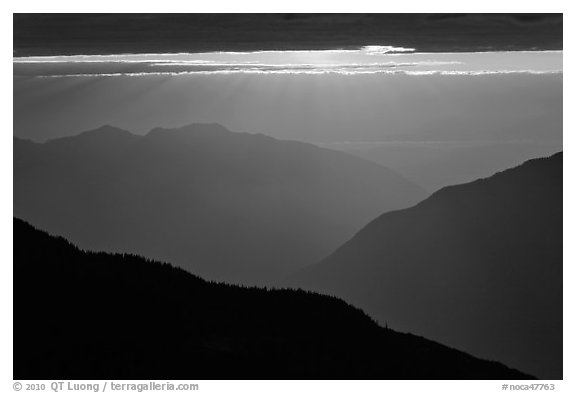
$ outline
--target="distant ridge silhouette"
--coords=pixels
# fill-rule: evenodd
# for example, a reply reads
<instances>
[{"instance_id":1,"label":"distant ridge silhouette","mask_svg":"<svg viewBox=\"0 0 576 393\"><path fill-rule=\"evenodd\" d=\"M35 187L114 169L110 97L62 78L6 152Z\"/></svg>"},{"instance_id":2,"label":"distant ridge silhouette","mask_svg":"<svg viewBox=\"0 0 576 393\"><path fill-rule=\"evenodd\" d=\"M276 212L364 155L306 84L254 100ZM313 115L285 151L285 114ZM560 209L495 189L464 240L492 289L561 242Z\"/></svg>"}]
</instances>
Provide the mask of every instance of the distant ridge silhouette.
<instances>
[{"instance_id":1,"label":"distant ridge silhouette","mask_svg":"<svg viewBox=\"0 0 576 393\"><path fill-rule=\"evenodd\" d=\"M414 207L384 214L374 220L322 262L301 271L290 281L292 285L338 296L361 308L381 322L388 321L393 328L416 333L484 358L495 359L544 379L562 379L562 153L546 158L530 160L517 167L471 183L443 188Z\"/></svg>"},{"instance_id":2,"label":"distant ridge silhouette","mask_svg":"<svg viewBox=\"0 0 576 393\"><path fill-rule=\"evenodd\" d=\"M487 143L473 142L451 143L447 142L409 143L384 143L372 148L358 149L340 149L340 150L377 163L394 170L429 191L435 191L447 186L466 183L481 178L488 177L498 171L515 167L530 159L552 155L561 149L561 142L546 143L530 142L501 142Z\"/></svg>"},{"instance_id":3,"label":"distant ridge silhouette","mask_svg":"<svg viewBox=\"0 0 576 393\"><path fill-rule=\"evenodd\" d=\"M172 266L135 256L81 251L64 239L50 236L15 218L13 223L14 257L14 379L399 379L530 379L526 375L495 362L484 361L419 337L381 328L362 312L335 298L294 290L269 290L210 283Z\"/></svg>"},{"instance_id":4,"label":"distant ridge silhouette","mask_svg":"<svg viewBox=\"0 0 576 393\"><path fill-rule=\"evenodd\" d=\"M176 129L154 129L143 137L109 126L40 144L14 138L14 213L40 228L61 234L85 249L134 253L171 262L210 279L253 284L269 284L284 274L319 260L380 212L409 206L424 198L424 191L390 170L359 158L300 142L283 141L259 134L235 133L217 124L195 124Z\"/></svg>"}]
</instances>

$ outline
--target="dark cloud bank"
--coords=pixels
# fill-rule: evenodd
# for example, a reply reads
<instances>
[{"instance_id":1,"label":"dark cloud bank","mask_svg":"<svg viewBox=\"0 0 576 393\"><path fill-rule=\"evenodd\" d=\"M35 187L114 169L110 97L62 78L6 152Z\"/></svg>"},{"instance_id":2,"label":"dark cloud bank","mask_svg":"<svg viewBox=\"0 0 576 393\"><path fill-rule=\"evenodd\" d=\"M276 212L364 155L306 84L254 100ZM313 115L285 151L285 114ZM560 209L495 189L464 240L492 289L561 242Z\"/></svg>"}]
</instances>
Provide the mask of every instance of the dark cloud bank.
<instances>
[{"instance_id":1,"label":"dark cloud bank","mask_svg":"<svg viewBox=\"0 0 576 393\"><path fill-rule=\"evenodd\" d=\"M14 49L17 56L74 54L141 53L268 50L356 48L367 45L388 45L413 48L419 51L445 52L458 51L481 51L562 49L562 14L331 14L84 14L14 14Z\"/></svg>"}]
</instances>

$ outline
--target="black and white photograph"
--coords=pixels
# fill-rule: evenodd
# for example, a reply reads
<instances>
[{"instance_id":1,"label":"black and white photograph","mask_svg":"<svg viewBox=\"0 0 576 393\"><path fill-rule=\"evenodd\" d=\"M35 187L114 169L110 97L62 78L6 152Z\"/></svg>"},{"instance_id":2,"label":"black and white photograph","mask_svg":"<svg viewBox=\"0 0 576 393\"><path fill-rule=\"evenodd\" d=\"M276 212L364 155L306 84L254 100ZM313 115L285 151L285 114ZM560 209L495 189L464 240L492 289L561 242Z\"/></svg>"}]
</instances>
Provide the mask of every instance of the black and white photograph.
<instances>
[{"instance_id":1,"label":"black and white photograph","mask_svg":"<svg viewBox=\"0 0 576 393\"><path fill-rule=\"evenodd\" d=\"M409 13L383 12L357 13L165 12L12 13L12 147L6 146L12 179L12 221L4 220L12 234L11 288L12 328L11 378L6 391L134 391L138 386L124 381L141 381L143 390L211 390L209 381L257 381L301 381L303 388L320 391L311 381L349 381L347 392L363 381L381 381L379 392L387 391L385 381L469 381L494 381L488 391L557 390L571 374L565 363L565 309L572 307L566 289L564 257L563 82L564 13Z\"/></svg>"}]
</instances>

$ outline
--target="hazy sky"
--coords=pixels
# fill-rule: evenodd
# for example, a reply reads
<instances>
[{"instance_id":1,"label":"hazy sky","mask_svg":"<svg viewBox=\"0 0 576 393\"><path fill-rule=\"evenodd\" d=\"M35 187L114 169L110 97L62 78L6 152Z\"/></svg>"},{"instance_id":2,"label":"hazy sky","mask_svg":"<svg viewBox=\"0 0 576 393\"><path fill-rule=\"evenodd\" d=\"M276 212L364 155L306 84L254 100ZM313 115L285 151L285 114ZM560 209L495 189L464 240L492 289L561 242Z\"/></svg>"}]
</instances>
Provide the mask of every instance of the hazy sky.
<instances>
[{"instance_id":1,"label":"hazy sky","mask_svg":"<svg viewBox=\"0 0 576 393\"><path fill-rule=\"evenodd\" d=\"M218 122L235 131L262 133L284 139L295 139L311 142L438 141L525 141L558 142L562 140L562 52L411 53L409 48L367 47L360 50L231 52L167 55L132 55L14 58L14 135L39 141L74 134L106 124L114 125L138 133L144 133L157 126L172 127L195 122Z\"/></svg>"}]
</instances>

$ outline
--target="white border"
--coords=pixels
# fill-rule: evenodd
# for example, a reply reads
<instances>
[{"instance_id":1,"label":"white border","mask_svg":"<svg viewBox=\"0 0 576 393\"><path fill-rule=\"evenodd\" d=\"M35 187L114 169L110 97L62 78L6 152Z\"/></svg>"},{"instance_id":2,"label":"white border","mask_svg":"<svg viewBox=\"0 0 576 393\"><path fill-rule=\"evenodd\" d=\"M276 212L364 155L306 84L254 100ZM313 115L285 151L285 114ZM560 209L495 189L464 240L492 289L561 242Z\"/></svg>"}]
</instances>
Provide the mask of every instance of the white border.
<instances>
[{"instance_id":1,"label":"white border","mask_svg":"<svg viewBox=\"0 0 576 393\"><path fill-rule=\"evenodd\" d=\"M564 330L564 381L552 381L556 386L556 391L576 391L574 351L574 336L576 332L573 301L575 284L574 265L576 261L575 244L571 227L575 222L575 187L573 174L576 167L576 161L570 152L573 141L574 119L571 115L576 107L573 94L574 80L572 73L574 66L573 42L575 21L573 15L574 8L569 1L522 2L518 1L486 0L479 2L413 0L400 2L392 2L357 0L339 3L305 0L291 0L284 4L267 0L254 0L206 2L180 1L145 2L110 0L100 0L91 4L75 1L10 0L3 2L1 18L2 40L2 117L6 128L3 132L0 169L4 186L2 195L2 217L0 225L1 252L0 273L0 301L2 308L0 359L0 391L12 392L12 214L7 213L12 210L12 145L10 129L13 123L12 92L12 12L255 12L564 12L564 71L564 113L564 145L568 147L564 165ZM470 392L499 392L503 383L516 383L512 381L291 381L284 382L266 381L194 381L200 383L200 391L277 392L311 391L350 392L355 390L370 392L442 391L455 393Z\"/></svg>"}]
</instances>

